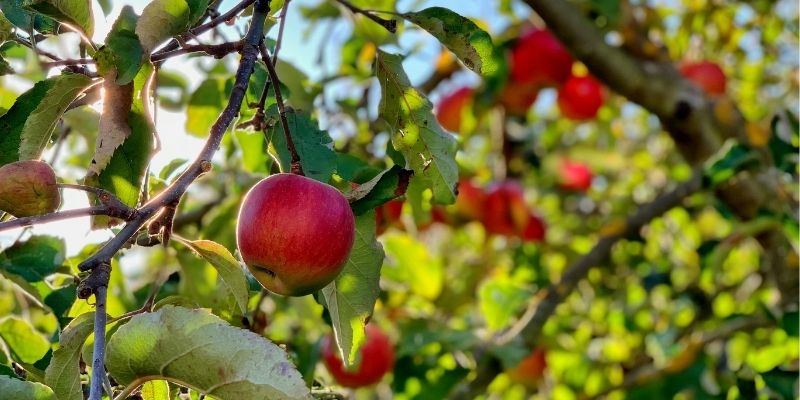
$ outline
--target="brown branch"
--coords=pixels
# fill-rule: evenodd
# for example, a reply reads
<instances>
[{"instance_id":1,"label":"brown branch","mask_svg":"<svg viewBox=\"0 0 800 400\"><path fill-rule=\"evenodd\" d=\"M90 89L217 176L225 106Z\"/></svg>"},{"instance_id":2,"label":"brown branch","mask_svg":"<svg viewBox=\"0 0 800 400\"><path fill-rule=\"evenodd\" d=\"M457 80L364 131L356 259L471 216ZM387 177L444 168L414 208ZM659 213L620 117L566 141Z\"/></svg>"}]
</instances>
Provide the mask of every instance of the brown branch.
<instances>
[{"instance_id":1,"label":"brown branch","mask_svg":"<svg viewBox=\"0 0 800 400\"><path fill-rule=\"evenodd\" d=\"M304 175L303 170L300 162L300 158L296 150L291 134L286 116L286 111L280 89L280 82L265 45L262 42L259 47L262 61L267 69L275 94L276 101L279 113L279 117L291 156L291 172L295 174Z\"/></svg>"},{"instance_id":2,"label":"brown branch","mask_svg":"<svg viewBox=\"0 0 800 400\"><path fill-rule=\"evenodd\" d=\"M243 42L239 41L234 42L229 42L218 44L208 44L186 45L180 48L173 50L155 53L150 58L151 62L156 63L163 61L169 58L184 54L200 52L218 59L222 58L229 54L240 51L243 46Z\"/></svg>"},{"instance_id":3,"label":"brown branch","mask_svg":"<svg viewBox=\"0 0 800 400\"><path fill-rule=\"evenodd\" d=\"M0 232L12 229L30 226L69 219L89 216L104 215L116 218L123 218L129 211L106 206L95 206L83 208L59 211L41 215L17 218L2 222L0 222Z\"/></svg>"},{"instance_id":4,"label":"brown branch","mask_svg":"<svg viewBox=\"0 0 800 400\"><path fill-rule=\"evenodd\" d=\"M357 7L348 1L346 0L334 0L355 14L359 14L363 15L383 27L391 33L396 33L397 25L397 21L393 19L387 20L377 16L371 12Z\"/></svg>"},{"instance_id":5,"label":"brown branch","mask_svg":"<svg viewBox=\"0 0 800 400\"><path fill-rule=\"evenodd\" d=\"M47 62L43 62L42 66L46 68L51 68L59 66L68 66L83 65L96 64L95 60L91 58L81 58L77 59L66 59L54 61Z\"/></svg>"},{"instance_id":6,"label":"brown branch","mask_svg":"<svg viewBox=\"0 0 800 400\"><path fill-rule=\"evenodd\" d=\"M288 8L291 0L285 0L282 10L281 9L279 28L275 46L272 57L272 62L273 66L276 65L279 51L280 51L283 38L283 36L286 20L286 16L288 12Z\"/></svg>"},{"instance_id":7,"label":"brown branch","mask_svg":"<svg viewBox=\"0 0 800 400\"><path fill-rule=\"evenodd\" d=\"M209 136L204 147L190 166L166 189L143 205L137 212L137 216L126 224L117 235L105 244L102 248L79 265L80 270L93 270L98 266L109 262L114 255L143 227L146 222L167 205L177 203L192 183L200 176L210 170L212 156L219 147L222 139L229 125L237 115L246 91L250 74L258 56L258 46L263 39L263 24L268 10L268 0L259 0L256 4L252 21L245 38L243 47L241 51L242 57L237 71L234 85L227 105L211 128Z\"/></svg>"},{"instance_id":8,"label":"brown branch","mask_svg":"<svg viewBox=\"0 0 800 400\"><path fill-rule=\"evenodd\" d=\"M680 152L689 163L696 166L701 164L718 150L726 139L735 138L744 143L748 143L743 115L728 97L709 98L679 74L673 65L635 59L621 49L608 45L604 40L604 36L570 1L525 0L576 58L584 63L592 73L617 93L642 106L657 116L671 136ZM772 166L765 157L760 168L749 175L727 182L716 189L716 194L740 219L749 220L765 210L781 216L788 208L778 182L771 172ZM797 302L800 287L796 265L787 265L794 250L786 237L778 229L756 237L764 249L764 262L765 268L780 291L782 304L787 306Z\"/></svg>"}]
</instances>

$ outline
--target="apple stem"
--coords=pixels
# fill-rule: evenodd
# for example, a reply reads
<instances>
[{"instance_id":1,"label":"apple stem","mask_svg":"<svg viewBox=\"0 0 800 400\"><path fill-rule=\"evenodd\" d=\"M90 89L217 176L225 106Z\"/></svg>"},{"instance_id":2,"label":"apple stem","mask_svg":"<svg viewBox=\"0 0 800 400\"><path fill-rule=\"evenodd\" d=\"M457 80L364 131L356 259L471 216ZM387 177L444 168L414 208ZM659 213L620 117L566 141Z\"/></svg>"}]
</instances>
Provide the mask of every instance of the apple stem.
<instances>
[{"instance_id":1,"label":"apple stem","mask_svg":"<svg viewBox=\"0 0 800 400\"><path fill-rule=\"evenodd\" d=\"M286 116L286 110L280 88L280 81L277 74L266 46L262 41L259 46L262 61L267 69L270 79L271 85L274 89L276 102L278 108L280 121L287 144L288 149L291 155L291 173L299 175L304 175L300 159L293 141Z\"/></svg>"}]
</instances>

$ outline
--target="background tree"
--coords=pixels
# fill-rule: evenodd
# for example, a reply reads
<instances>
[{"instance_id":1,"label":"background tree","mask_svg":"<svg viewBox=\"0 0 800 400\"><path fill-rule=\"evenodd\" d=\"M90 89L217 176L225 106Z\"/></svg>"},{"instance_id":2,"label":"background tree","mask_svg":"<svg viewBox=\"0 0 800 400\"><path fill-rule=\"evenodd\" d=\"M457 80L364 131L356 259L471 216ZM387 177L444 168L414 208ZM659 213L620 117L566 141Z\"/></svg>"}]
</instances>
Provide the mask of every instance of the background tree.
<instances>
[{"instance_id":1,"label":"background tree","mask_svg":"<svg viewBox=\"0 0 800 400\"><path fill-rule=\"evenodd\" d=\"M164 0L131 4L81 0L0 1L0 211L0 344L0 399L333 398L796 398L798 389L798 97L797 4L786 1L631 1L627 0L456 2L253 0L234 1Z\"/></svg>"}]
</instances>

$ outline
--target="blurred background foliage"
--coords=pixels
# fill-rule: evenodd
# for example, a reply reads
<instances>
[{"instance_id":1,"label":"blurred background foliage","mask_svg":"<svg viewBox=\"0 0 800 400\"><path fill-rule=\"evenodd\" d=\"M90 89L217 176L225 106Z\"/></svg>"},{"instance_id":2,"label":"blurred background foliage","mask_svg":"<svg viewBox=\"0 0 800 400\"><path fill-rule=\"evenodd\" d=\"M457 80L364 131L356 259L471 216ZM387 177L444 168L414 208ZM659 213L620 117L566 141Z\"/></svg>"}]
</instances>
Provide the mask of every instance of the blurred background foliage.
<instances>
[{"instance_id":1,"label":"blurred background foliage","mask_svg":"<svg viewBox=\"0 0 800 400\"><path fill-rule=\"evenodd\" d=\"M386 221L381 237L387 256L382 271L382 291L373 318L395 340L397 355L393 376L376 387L354 391L354 398L438 399L447 397L458 384L473 378L475 346L496 339L490 351L502 360L505 372L532 351L509 332L546 286L557 281L567 266L589 251L602 233L612 230L638 207L692 174L656 118L612 92L594 121L576 122L560 117L553 89L544 89L525 117L510 117L489 109L458 136L460 173L482 188L508 178L522 183L526 205L547 224L544 241L530 242L488 234L481 223L460 218L453 205L435 211L426 198L406 198L399 218ZM765 278L757 241L758 223L738 221L711 193L701 192L652 222L639 235L619 242L607 263L595 266L545 325L540 347L546 350L546 370L531 382L519 382L503 371L489 385L486 398L584 399L607 394L613 399L791 399L798 395L798 311L779 308L779 293ZM575 2L613 44L644 37L674 62L714 60L728 76L728 93L764 141L789 148L780 180L786 193L797 196L798 4L792 1L662 0L583 0ZM375 121L379 90L373 64L378 46L407 55L405 66L413 83L423 85L439 73L447 77L428 88L433 103L461 86L477 86L480 78L444 55L436 39L412 25L401 25L395 36L367 19L344 12L330 2L294 0L283 54L290 54L277 65L289 106L309 111L332 136L338 156L339 184L344 190L347 181L364 182L393 163L386 130ZM0 261L0 311L0 333L7 351L0 351L0 374L14 374L9 357L34 366L46 358L59 327L92 307L74 299L76 267L102 240L92 240L78 251L68 251L63 237L26 234L18 244L51 251L47 274L30 278L13 271L15 250L7 240ZM113 269L108 311L113 317L139 308L156 285L162 284L155 302L206 307L239 327L243 317L212 266L179 245L125 251ZM181 204L177 233L189 239L209 239L235 250L235 221L242 196L253 183L277 170L264 135L236 128L225 136L212 173L195 183ZM165 64L158 75L158 121L186 112L186 123L176 131L158 130L191 143L179 130L202 137L223 106L231 87L235 55L218 61L193 57ZM319 340L330 328L319 322L324 309L313 298L262 297L258 284L251 279L250 310L259 304L266 321L255 321L268 339L285 344L306 377L330 386L332 379L318 363ZM437 4L462 12L491 33L497 45L509 46L525 26L542 24L523 4L509 0L485 2L353 1L356 5L373 10L406 11ZM58 129L64 137L46 153L62 180L72 182L84 177L97 131L98 109L86 106L69 111ZM48 74L26 48L7 41L0 50L18 75L2 78L0 108L7 110L19 93ZM564 191L558 184L559 161L566 158L587 164L595 176L587 192ZM150 194L162 189L195 154L173 148L160 167L149 170ZM725 333L732 322L764 314L770 323ZM253 76L246 102L256 102L267 75L261 68ZM651 365L657 372L653 378L628 388L626 378ZM797 245L797 225L795 219L784 224L791 241ZM63 35L62 43L45 43L60 48L75 43L74 37ZM219 34L230 35L243 29L238 23ZM706 333L721 330L725 334L707 341ZM8 348L24 349L25 354L7 354ZM243 109L242 122L253 114Z\"/></svg>"}]
</instances>

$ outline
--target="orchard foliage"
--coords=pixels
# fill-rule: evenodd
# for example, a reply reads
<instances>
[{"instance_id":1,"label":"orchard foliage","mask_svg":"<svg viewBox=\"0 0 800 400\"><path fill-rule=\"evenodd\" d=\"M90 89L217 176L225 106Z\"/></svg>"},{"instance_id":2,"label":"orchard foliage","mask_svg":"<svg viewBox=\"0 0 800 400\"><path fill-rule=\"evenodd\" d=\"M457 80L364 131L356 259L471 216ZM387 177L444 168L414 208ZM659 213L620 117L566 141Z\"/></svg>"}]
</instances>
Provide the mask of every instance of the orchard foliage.
<instances>
[{"instance_id":1,"label":"orchard foliage","mask_svg":"<svg viewBox=\"0 0 800 400\"><path fill-rule=\"evenodd\" d=\"M798 396L798 171L797 4L789 1L661 1L597 0L464 2L335 0L154 0L146 4L87 0L0 0L0 377L0 399L258 399L287 398L792 399ZM268 194L250 192L279 173L304 174L303 185ZM90 218L91 236L74 226L60 231L45 222ZM308 274L326 256L324 273Z\"/></svg>"}]
</instances>

